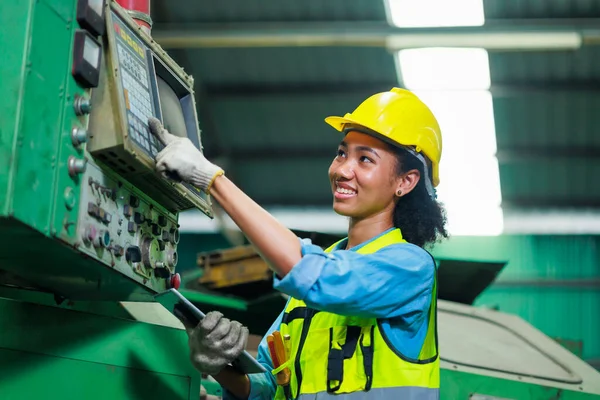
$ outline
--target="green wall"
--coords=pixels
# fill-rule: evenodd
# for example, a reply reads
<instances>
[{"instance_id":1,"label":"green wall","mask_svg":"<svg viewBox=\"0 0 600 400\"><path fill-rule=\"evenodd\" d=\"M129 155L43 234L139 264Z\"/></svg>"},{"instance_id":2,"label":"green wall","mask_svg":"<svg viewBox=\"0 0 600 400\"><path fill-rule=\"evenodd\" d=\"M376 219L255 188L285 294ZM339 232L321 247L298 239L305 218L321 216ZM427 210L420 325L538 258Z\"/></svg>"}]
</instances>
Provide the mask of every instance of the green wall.
<instances>
[{"instance_id":1,"label":"green wall","mask_svg":"<svg viewBox=\"0 0 600 400\"><path fill-rule=\"evenodd\" d=\"M551 337L583 341L583 357L596 367L600 369L600 322L596 316L600 316L600 236L581 235L577 236L515 236L493 237L457 237L437 246L433 253L436 257L484 260L507 260L508 264L498 278L495 284L488 288L477 300L475 304L497 306L501 310L519 315Z\"/></svg>"}]
</instances>

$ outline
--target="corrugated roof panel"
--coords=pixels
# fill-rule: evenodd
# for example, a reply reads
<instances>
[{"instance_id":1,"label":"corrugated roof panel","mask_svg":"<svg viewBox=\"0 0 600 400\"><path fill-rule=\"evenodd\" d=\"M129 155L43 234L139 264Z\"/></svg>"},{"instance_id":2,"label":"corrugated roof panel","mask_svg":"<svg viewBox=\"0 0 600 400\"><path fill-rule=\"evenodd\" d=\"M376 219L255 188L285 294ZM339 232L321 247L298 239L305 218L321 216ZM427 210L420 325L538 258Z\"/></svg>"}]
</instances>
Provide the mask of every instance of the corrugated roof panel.
<instances>
[{"instance_id":1,"label":"corrugated roof panel","mask_svg":"<svg viewBox=\"0 0 600 400\"><path fill-rule=\"evenodd\" d=\"M503 18L582 18L600 17L600 2L593 0L484 0L484 8L486 19Z\"/></svg>"},{"instance_id":2,"label":"corrugated roof panel","mask_svg":"<svg viewBox=\"0 0 600 400\"><path fill-rule=\"evenodd\" d=\"M597 130L600 124L600 93L582 93L553 92L505 97L494 98L494 109L498 149L528 146L586 146L591 145L600 146L600 135Z\"/></svg>"},{"instance_id":3,"label":"corrugated roof panel","mask_svg":"<svg viewBox=\"0 0 600 400\"><path fill-rule=\"evenodd\" d=\"M333 158L329 159L320 158L311 160L291 159L286 159L284 154L279 157L277 163L269 159L245 161L232 160L232 166L227 174L232 176L232 180L241 187L243 191L260 204L281 205L309 206L313 204L331 204L333 198L328 178L328 168Z\"/></svg>"},{"instance_id":4,"label":"corrugated roof panel","mask_svg":"<svg viewBox=\"0 0 600 400\"><path fill-rule=\"evenodd\" d=\"M354 96L333 95L311 96L283 96L239 97L230 96L213 99L210 104L211 112L224 140L231 149L249 151L268 150L305 149L322 149L330 145L332 158L335 154L335 150L340 138L332 128L324 122L324 118L330 115L342 115L353 110L362 100L364 96L360 94Z\"/></svg>"},{"instance_id":5,"label":"corrugated roof panel","mask_svg":"<svg viewBox=\"0 0 600 400\"><path fill-rule=\"evenodd\" d=\"M152 13L153 20L157 23L191 23L222 22L222 23L259 21L264 22L292 22L315 21L382 21L386 20L384 4L382 0L314 0L292 1L262 0L233 0L221 1L207 0L191 1L153 0L152 10L163 10L169 6L169 15L157 11Z\"/></svg>"},{"instance_id":6,"label":"corrugated roof panel","mask_svg":"<svg viewBox=\"0 0 600 400\"><path fill-rule=\"evenodd\" d=\"M492 84L507 83L521 83L528 84L553 80L565 81L572 80L600 80L600 69L596 66L600 65L600 48L595 46L588 46L575 51L533 52L505 52L499 53L489 52L490 71Z\"/></svg>"},{"instance_id":7,"label":"corrugated roof panel","mask_svg":"<svg viewBox=\"0 0 600 400\"><path fill-rule=\"evenodd\" d=\"M188 50L188 63L200 81L207 84L266 84L313 83L322 82L329 84L352 82L364 83L373 82L397 81L397 77L393 55L384 49L376 48L355 48L343 47L337 48L321 47L313 48L296 47L292 48L253 48Z\"/></svg>"}]
</instances>

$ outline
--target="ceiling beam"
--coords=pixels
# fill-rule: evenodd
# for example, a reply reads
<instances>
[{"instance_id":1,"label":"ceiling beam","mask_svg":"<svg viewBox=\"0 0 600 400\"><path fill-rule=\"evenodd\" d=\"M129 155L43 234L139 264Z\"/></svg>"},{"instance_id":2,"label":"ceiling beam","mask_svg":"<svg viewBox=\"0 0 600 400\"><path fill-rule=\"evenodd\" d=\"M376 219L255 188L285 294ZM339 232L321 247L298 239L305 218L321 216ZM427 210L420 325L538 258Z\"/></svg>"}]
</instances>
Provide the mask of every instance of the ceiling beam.
<instances>
[{"instance_id":1,"label":"ceiling beam","mask_svg":"<svg viewBox=\"0 0 600 400\"><path fill-rule=\"evenodd\" d=\"M496 154L499 164L528 163L543 160L555 159L560 160L571 159L595 161L600 160L600 146L595 145L585 146L540 146L533 145L520 147L502 147L498 149ZM244 162L249 162L267 160L278 162L284 160L304 160L308 162L330 162L335 155L336 148L325 145L318 149L311 149L298 147L289 149L279 147L269 148L265 143L265 147L258 150L245 150L229 149L227 156L233 158L242 169ZM222 156L218 153L207 152L206 157L211 158Z\"/></svg>"},{"instance_id":2,"label":"ceiling beam","mask_svg":"<svg viewBox=\"0 0 600 400\"><path fill-rule=\"evenodd\" d=\"M579 209L583 210L587 209L596 210L600 209L600 198L594 195L590 195L590 197L581 198L568 198L561 196L553 196L550 192L548 195L542 196L532 196L522 197L503 195L502 204L502 209L519 210L554 209L559 210Z\"/></svg>"},{"instance_id":3,"label":"ceiling beam","mask_svg":"<svg viewBox=\"0 0 600 400\"><path fill-rule=\"evenodd\" d=\"M493 50L540 49L574 49L586 45L600 45L600 19L499 19L486 21L486 25L478 27L402 28L391 26L386 22L352 22L330 21L326 22L280 23L259 22L245 23L223 23L176 25L155 25L153 29L153 38L166 49L181 48L220 48L322 46L365 46L395 49L422 47L481 47Z\"/></svg>"},{"instance_id":4,"label":"ceiling beam","mask_svg":"<svg viewBox=\"0 0 600 400\"><path fill-rule=\"evenodd\" d=\"M205 90L212 98L225 97L242 97L253 98L267 96L314 96L335 94L362 97L381 91L386 91L395 86L400 86L397 81L382 81L378 82L355 82L333 83L319 82L311 83L307 82L270 84L262 83L251 83L207 84ZM573 81L531 82L499 83L492 84L489 90L494 97L513 97L526 95L567 93L578 94L595 93L600 94L600 80Z\"/></svg>"},{"instance_id":5,"label":"ceiling beam","mask_svg":"<svg viewBox=\"0 0 600 400\"><path fill-rule=\"evenodd\" d=\"M520 163L524 162L526 163L552 159L560 160L569 159L596 161L600 160L600 146L596 145L584 146L575 146L571 145L567 146L549 146L529 145L531 146L511 147L503 147L498 149L496 155L500 164Z\"/></svg>"},{"instance_id":6,"label":"ceiling beam","mask_svg":"<svg viewBox=\"0 0 600 400\"><path fill-rule=\"evenodd\" d=\"M534 211L522 210L505 210L503 220L503 234L600 234L600 209L585 211L574 210L570 211L547 209ZM347 219L336 214L331 210L330 202L320 207L289 207L274 206L265 208L284 225L291 229L313 232L340 234L347 232L348 224ZM217 223L198 211L188 211L180 215L180 229L182 233L218 233L221 228ZM238 229L230 218L226 217L224 224L229 229Z\"/></svg>"}]
</instances>

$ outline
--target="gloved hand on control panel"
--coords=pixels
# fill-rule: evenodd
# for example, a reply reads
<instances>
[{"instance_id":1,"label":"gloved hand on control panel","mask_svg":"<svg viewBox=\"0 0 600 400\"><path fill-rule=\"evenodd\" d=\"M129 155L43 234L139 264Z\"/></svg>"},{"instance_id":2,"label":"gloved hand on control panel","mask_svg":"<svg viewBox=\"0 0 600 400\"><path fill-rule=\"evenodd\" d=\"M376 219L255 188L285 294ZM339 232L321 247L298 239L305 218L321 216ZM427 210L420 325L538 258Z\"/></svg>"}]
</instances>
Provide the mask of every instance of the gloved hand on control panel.
<instances>
[{"instance_id":1,"label":"gloved hand on control panel","mask_svg":"<svg viewBox=\"0 0 600 400\"><path fill-rule=\"evenodd\" d=\"M223 169L211 163L204 156L194 145L188 138L182 138L169 133L158 119L154 118L150 118L148 122L150 132L166 147L156 155L156 169L166 178L172 179L174 174L180 179L191 184L207 193L216 178L224 173Z\"/></svg>"},{"instance_id":2,"label":"gloved hand on control panel","mask_svg":"<svg viewBox=\"0 0 600 400\"><path fill-rule=\"evenodd\" d=\"M189 337L190 357L194 367L203 373L214 375L218 373L230 363L237 359L244 350L247 342L249 331L241 323L224 318L221 313L214 311L208 313L197 326L193 328L186 325L186 329Z\"/></svg>"}]
</instances>

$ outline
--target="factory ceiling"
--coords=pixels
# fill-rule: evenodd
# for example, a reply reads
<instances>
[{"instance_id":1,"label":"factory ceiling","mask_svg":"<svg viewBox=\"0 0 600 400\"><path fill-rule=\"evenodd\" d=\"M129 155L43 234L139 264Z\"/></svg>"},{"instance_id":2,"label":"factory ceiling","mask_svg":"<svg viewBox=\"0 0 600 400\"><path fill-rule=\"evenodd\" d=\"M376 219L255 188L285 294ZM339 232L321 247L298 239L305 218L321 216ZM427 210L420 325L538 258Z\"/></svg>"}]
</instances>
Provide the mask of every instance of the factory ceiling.
<instances>
[{"instance_id":1,"label":"factory ceiling","mask_svg":"<svg viewBox=\"0 0 600 400\"><path fill-rule=\"evenodd\" d=\"M477 7L481 0L450 1L456 9L438 10L432 6L428 14L434 21L419 23L415 10L402 9L402 0L284 0L242 0L216 1L152 0L153 37L196 79L196 91L206 156L224 167L228 175L255 200L293 223L302 220L298 228L310 230L309 218L322 230L335 225L326 211L332 202L326 172L341 137L322 121L327 116L348 113L370 94L397 86L417 90L439 115L444 135L444 152L440 198L446 202L457 233L597 233L600 229L600 186L595 182L600 174L600 65L600 3L592 0L485 0L475 22L444 22L443 15L467 15L460 7ZM199 231L209 226L191 214L183 225Z\"/></svg>"}]
</instances>

